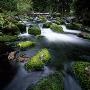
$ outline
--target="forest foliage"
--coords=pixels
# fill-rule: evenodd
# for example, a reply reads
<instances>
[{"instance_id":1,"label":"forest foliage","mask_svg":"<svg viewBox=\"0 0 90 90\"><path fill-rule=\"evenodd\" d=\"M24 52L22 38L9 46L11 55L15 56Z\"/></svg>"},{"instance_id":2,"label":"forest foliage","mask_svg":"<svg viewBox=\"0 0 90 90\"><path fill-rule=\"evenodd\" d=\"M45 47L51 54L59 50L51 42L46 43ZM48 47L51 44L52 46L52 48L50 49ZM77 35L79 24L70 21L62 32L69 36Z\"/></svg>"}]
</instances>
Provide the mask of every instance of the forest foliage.
<instances>
[{"instance_id":1,"label":"forest foliage","mask_svg":"<svg viewBox=\"0 0 90 90\"><path fill-rule=\"evenodd\" d=\"M85 24L89 24L90 21L89 17L90 19L90 2L89 4L88 0L81 0L83 1L79 0L0 0L0 13L4 11L9 11L13 12L11 11L18 13L16 14L20 14L29 13L27 14L34 12L48 12L52 14L53 13L60 13L62 15L71 15L73 12L73 15L77 17L80 21L81 22L83 22Z\"/></svg>"}]
</instances>

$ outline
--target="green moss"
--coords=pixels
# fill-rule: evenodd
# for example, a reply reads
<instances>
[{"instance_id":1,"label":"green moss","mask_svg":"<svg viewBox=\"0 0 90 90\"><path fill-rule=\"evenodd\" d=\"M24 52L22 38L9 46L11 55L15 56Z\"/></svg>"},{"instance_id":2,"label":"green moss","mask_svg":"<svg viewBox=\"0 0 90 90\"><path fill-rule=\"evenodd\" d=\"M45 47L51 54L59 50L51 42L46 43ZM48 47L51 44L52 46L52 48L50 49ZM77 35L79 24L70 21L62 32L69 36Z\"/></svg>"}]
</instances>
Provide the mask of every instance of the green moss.
<instances>
[{"instance_id":1,"label":"green moss","mask_svg":"<svg viewBox=\"0 0 90 90\"><path fill-rule=\"evenodd\" d=\"M41 50L34 56L25 64L26 69L29 70L41 70L48 61L49 63L49 61L51 58L51 56L48 50L47 49L43 49Z\"/></svg>"},{"instance_id":2,"label":"green moss","mask_svg":"<svg viewBox=\"0 0 90 90\"><path fill-rule=\"evenodd\" d=\"M23 48L32 47L35 43L31 41L24 41L26 42L21 42L16 45L19 46L21 48Z\"/></svg>"},{"instance_id":3,"label":"green moss","mask_svg":"<svg viewBox=\"0 0 90 90\"><path fill-rule=\"evenodd\" d=\"M36 36L36 35L40 35L41 34L41 30L40 29L37 25L33 25L33 26L29 28L28 33Z\"/></svg>"},{"instance_id":4,"label":"green moss","mask_svg":"<svg viewBox=\"0 0 90 90\"><path fill-rule=\"evenodd\" d=\"M54 23L58 24L56 25L60 25L64 24L64 23L60 17L56 17L56 21Z\"/></svg>"},{"instance_id":5,"label":"green moss","mask_svg":"<svg viewBox=\"0 0 90 90\"><path fill-rule=\"evenodd\" d=\"M57 32L63 32L63 28L60 26L54 23L49 27L54 31Z\"/></svg>"},{"instance_id":6,"label":"green moss","mask_svg":"<svg viewBox=\"0 0 90 90\"><path fill-rule=\"evenodd\" d=\"M46 77L45 77L38 82L35 86L30 89L26 89L29 90L64 90L63 79L63 77L61 73L55 73L50 75Z\"/></svg>"},{"instance_id":7,"label":"green moss","mask_svg":"<svg viewBox=\"0 0 90 90\"><path fill-rule=\"evenodd\" d=\"M51 22L47 22L43 24L43 28L50 28L50 27L52 23Z\"/></svg>"},{"instance_id":8,"label":"green moss","mask_svg":"<svg viewBox=\"0 0 90 90\"><path fill-rule=\"evenodd\" d=\"M3 42L10 42L18 40L18 37L16 36L5 35L1 35L3 36L0 36L0 41Z\"/></svg>"},{"instance_id":9,"label":"green moss","mask_svg":"<svg viewBox=\"0 0 90 90\"><path fill-rule=\"evenodd\" d=\"M74 30L80 30L82 26L82 24L76 23L71 23L73 24L68 24L67 23L66 28Z\"/></svg>"},{"instance_id":10,"label":"green moss","mask_svg":"<svg viewBox=\"0 0 90 90\"><path fill-rule=\"evenodd\" d=\"M42 22L46 22L47 20L45 16L39 16L40 21Z\"/></svg>"},{"instance_id":11,"label":"green moss","mask_svg":"<svg viewBox=\"0 0 90 90\"><path fill-rule=\"evenodd\" d=\"M87 74L85 70L86 67L90 66L90 63L86 62L76 62L73 66L73 70L75 74L80 82L81 87L85 90L89 90L90 88L90 76L88 75Z\"/></svg>"}]
</instances>

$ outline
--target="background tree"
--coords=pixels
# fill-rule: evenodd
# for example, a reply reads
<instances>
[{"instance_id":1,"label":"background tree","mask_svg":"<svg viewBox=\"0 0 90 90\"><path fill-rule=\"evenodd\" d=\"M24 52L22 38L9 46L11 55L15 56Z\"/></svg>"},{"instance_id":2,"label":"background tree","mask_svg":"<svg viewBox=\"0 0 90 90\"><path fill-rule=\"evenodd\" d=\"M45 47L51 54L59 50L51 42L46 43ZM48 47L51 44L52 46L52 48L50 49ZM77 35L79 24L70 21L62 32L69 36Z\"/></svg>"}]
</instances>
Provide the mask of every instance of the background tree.
<instances>
[{"instance_id":1,"label":"background tree","mask_svg":"<svg viewBox=\"0 0 90 90\"><path fill-rule=\"evenodd\" d=\"M16 3L17 7L17 11L22 14L22 13L29 12L32 10L32 1L30 0L17 0L17 5Z\"/></svg>"},{"instance_id":2,"label":"background tree","mask_svg":"<svg viewBox=\"0 0 90 90\"><path fill-rule=\"evenodd\" d=\"M15 11L17 8L17 3L16 5L17 1L15 0L0 0L0 8L4 10L11 11Z\"/></svg>"},{"instance_id":3,"label":"background tree","mask_svg":"<svg viewBox=\"0 0 90 90\"><path fill-rule=\"evenodd\" d=\"M74 0L73 7L74 5L75 14L79 20L81 20L82 23L86 25L90 25L90 4L89 0L81 0L83 1L79 0Z\"/></svg>"}]
</instances>

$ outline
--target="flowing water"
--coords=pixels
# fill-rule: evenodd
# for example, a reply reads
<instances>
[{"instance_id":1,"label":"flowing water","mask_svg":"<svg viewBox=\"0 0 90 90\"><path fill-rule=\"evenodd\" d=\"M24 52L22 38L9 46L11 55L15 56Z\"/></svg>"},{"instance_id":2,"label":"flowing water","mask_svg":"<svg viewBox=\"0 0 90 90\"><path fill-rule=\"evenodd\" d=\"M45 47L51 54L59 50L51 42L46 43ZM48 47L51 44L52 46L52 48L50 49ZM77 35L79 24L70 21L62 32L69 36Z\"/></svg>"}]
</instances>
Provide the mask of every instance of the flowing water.
<instances>
[{"instance_id":1,"label":"flowing water","mask_svg":"<svg viewBox=\"0 0 90 90\"><path fill-rule=\"evenodd\" d=\"M44 36L42 39L38 40L39 41L36 47L29 50L23 51L26 55L31 56L29 55L33 56L37 51L43 47L45 47L49 49L53 56L53 61L52 59L51 67L65 71L64 72L64 86L65 90L81 90L80 86L79 85L73 76L66 72L66 71L70 69L72 68L70 68L71 66L71 62L77 60L78 57L81 56L85 56L83 55L90 56L90 42L87 40L80 38L75 35L76 34L80 33L80 31L73 30L69 30L64 26L61 27L63 28L65 32L68 32L68 34L64 34L63 32L63 34L54 32L50 29L42 28L42 24L39 24L39 26L41 30L41 35ZM13 79L12 82L3 90L26 90L26 88L30 85L34 84L35 83L41 78L48 75L49 74L53 73L54 71L53 69L49 67L45 67L43 71L33 72L27 72L24 68L23 63L19 64L18 65L18 70L16 75ZM26 30L27 32L24 34L19 35L21 36L26 36L30 35L28 33L28 26Z\"/></svg>"}]
</instances>

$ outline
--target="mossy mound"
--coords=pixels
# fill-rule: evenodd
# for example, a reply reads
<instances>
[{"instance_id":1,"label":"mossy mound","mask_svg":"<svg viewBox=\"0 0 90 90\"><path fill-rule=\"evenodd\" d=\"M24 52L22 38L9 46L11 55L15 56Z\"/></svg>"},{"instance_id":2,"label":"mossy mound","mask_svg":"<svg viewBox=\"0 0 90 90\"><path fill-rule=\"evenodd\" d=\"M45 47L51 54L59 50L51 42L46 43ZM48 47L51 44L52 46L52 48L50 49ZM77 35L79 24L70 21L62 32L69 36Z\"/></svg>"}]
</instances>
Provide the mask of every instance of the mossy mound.
<instances>
[{"instance_id":1,"label":"mossy mound","mask_svg":"<svg viewBox=\"0 0 90 90\"><path fill-rule=\"evenodd\" d=\"M47 49L43 49L41 50L34 56L25 64L25 68L28 70L32 70L30 71L35 70L41 70L44 66L44 65L50 61L51 57L50 53Z\"/></svg>"},{"instance_id":2,"label":"mossy mound","mask_svg":"<svg viewBox=\"0 0 90 90\"><path fill-rule=\"evenodd\" d=\"M17 46L19 46L21 48L26 48L31 47L35 45L35 43L31 41L26 41L24 42L25 41L18 43Z\"/></svg>"},{"instance_id":3,"label":"mossy mound","mask_svg":"<svg viewBox=\"0 0 90 90\"><path fill-rule=\"evenodd\" d=\"M73 65L73 70L77 78L80 81L80 84L83 90L84 89L84 90L90 90L90 72L89 72L89 75L87 74L88 72L85 70L87 67L90 66L90 63L89 62L79 62L80 61L77 62ZM90 70L89 71L90 71Z\"/></svg>"},{"instance_id":4,"label":"mossy mound","mask_svg":"<svg viewBox=\"0 0 90 90\"><path fill-rule=\"evenodd\" d=\"M0 14L0 28L2 28L5 22L5 21L1 13Z\"/></svg>"},{"instance_id":5,"label":"mossy mound","mask_svg":"<svg viewBox=\"0 0 90 90\"><path fill-rule=\"evenodd\" d=\"M50 28L50 27L52 23L51 22L47 22L43 24L43 28Z\"/></svg>"},{"instance_id":6,"label":"mossy mound","mask_svg":"<svg viewBox=\"0 0 90 90\"><path fill-rule=\"evenodd\" d=\"M82 26L82 24L76 23L71 23L73 24L68 24L67 23L66 28L74 30L81 30Z\"/></svg>"},{"instance_id":7,"label":"mossy mound","mask_svg":"<svg viewBox=\"0 0 90 90\"><path fill-rule=\"evenodd\" d=\"M56 25L61 25L65 23L63 21L60 17L56 17L56 19L54 23L58 24Z\"/></svg>"},{"instance_id":8,"label":"mossy mound","mask_svg":"<svg viewBox=\"0 0 90 90\"><path fill-rule=\"evenodd\" d=\"M0 36L0 42L10 42L18 40L18 37L16 36L5 35L1 35L3 36Z\"/></svg>"},{"instance_id":9,"label":"mossy mound","mask_svg":"<svg viewBox=\"0 0 90 90\"><path fill-rule=\"evenodd\" d=\"M45 23L47 20L45 16L39 16L40 21L43 23Z\"/></svg>"},{"instance_id":10,"label":"mossy mound","mask_svg":"<svg viewBox=\"0 0 90 90\"><path fill-rule=\"evenodd\" d=\"M36 36L36 35L40 35L41 34L41 30L40 29L37 25L33 25L33 26L29 28L28 33Z\"/></svg>"},{"instance_id":11,"label":"mossy mound","mask_svg":"<svg viewBox=\"0 0 90 90\"><path fill-rule=\"evenodd\" d=\"M54 31L57 32L63 32L63 28L60 26L54 23L49 27Z\"/></svg>"},{"instance_id":12,"label":"mossy mound","mask_svg":"<svg viewBox=\"0 0 90 90\"><path fill-rule=\"evenodd\" d=\"M33 21L33 17L29 17L28 19L29 21Z\"/></svg>"},{"instance_id":13,"label":"mossy mound","mask_svg":"<svg viewBox=\"0 0 90 90\"><path fill-rule=\"evenodd\" d=\"M21 33L26 32L26 26L24 24L18 23L16 24L19 29Z\"/></svg>"},{"instance_id":14,"label":"mossy mound","mask_svg":"<svg viewBox=\"0 0 90 90\"><path fill-rule=\"evenodd\" d=\"M26 89L29 90L64 90L63 77L61 73L56 73L58 72L55 73L50 75L46 77L45 77L42 79L34 86L30 89Z\"/></svg>"}]
</instances>

